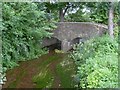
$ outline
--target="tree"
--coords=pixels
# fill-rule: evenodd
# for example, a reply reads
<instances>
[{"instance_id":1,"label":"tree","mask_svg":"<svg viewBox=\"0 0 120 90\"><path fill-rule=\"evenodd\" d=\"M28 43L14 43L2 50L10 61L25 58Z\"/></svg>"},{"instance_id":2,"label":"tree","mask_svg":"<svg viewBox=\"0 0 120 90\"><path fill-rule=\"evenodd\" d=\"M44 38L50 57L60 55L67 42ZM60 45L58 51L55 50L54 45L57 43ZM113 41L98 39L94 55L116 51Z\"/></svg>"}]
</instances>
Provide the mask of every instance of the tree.
<instances>
[{"instance_id":1,"label":"tree","mask_svg":"<svg viewBox=\"0 0 120 90\"><path fill-rule=\"evenodd\" d=\"M106 24L107 26L108 22L108 13L107 15L108 11L109 6L108 8L109 5L108 2L98 2L100 3L94 2L96 3L87 3L86 5L90 10L91 14L90 12L90 18L91 18L93 22L101 23L102 24Z\"/></svg>"},{"instance_id":2,"label":"tree","mask_svg":"<svg viewBox=\"0 0 120 90\"><path fill-rule=\"evenodd\" d=\"M78 3L73 3L73 2L55 2L55 3L44 3L46 7L46 12L50 14L53 13L54 14L54 17L58 16L58 18L60 22L63 22L65 18L65 15L68 11L70 8L75 8L78 7ZM57 12L57 13L56 13ZM56 15L57 14L57 15Z\"/></svg>"},{"instance_id":3,"label":"tree","mask_svg":"<svg viewBox=\"0 0 120 90\"><path fill-rule=\"evenodd\" d=\"M61 2L63 3L58 3L59 17L59 18L62 23L65 19L65 15L67 12L67 16L69 16L69 12L75 11L79 11L77 9L81 10L80 9L82 10L84 5L85 4L87 3L81 2L76 2L78 3L74 2L63 2L65 3ZM81 12L80 14L82 14ZM78 17L80 17L79 15Z\"/></svg>"},{"instance_id":4,"label":"tree","mask_svg":"<svg viewBox=\"0 0 120 90\"><path fill-rule=\"evenodd\" d=\"M69 10L68 14L65 18L66 21L79 22L87 22L91 21L90 16L91 13L88 7L87 6L88 3L82 2L78 2L80 3L73 3L77 6L75 8L69 9ZM91 3L90 2L90 4L91 4ZM73 13L73 11L74 11L74 12Z\"/></svg>"},{"instance_id":5,"label":"tree","mask_svg":"<svg viewBox=\"0 0 120 90\"><path fill-rule=\"evenodd\" d=\"M69 7L70 9L70 3L68 2L66 3L60 3L58 4L59 8L59 16L60 22L63 22L64 21L64 17L68 9Z\"/></svg>"},{"instance_id":6,"label":"tree","mask_svg":"<svg viewBox=\"0 0 120 90\"><path fill-rule=\"evenodd\" d=\"M113 29L113 24L114 26L113 21L114 14L113 16L114 10L114 3L112 2L110 2L109 12L108 25L109 34L112 39L114 38L113 32L114 34Z\"/></svg>"},{"instance_id":7,"label":"tree","mask_svg":"<svg viewBox=\"0 0 120 90\"><path fill-rule=\"evenodd\" d=\"M119 10L118 11L119 15L118 26L118 31L119 29L118 34L118 45L119 43L118 50L118 64L120 61L120 2L119 0L118 6ZM120 89L120 75L118 78L118 86ZM119 65L118 68L119 71L118 71L120 74L120 67Z\"/></svg>"},{"instance_id":8,"label":"tree","mask_svg":"<svg viewBox=\"0 0 120 90\"><path fill-rule=\"evenodd\" d=\"M115 26L117 22L118 16L118 6L117 8L118 3L110 2L102 2L100 3L87 3L86 5L90 10L91 11L90 14L91 14L90 17L92 20L93 21L99 23L108 25L108 33L111 37L113 40L114 36L115 35L116 35L117 30L113 31Z\"/></svg>"}]
</instances>

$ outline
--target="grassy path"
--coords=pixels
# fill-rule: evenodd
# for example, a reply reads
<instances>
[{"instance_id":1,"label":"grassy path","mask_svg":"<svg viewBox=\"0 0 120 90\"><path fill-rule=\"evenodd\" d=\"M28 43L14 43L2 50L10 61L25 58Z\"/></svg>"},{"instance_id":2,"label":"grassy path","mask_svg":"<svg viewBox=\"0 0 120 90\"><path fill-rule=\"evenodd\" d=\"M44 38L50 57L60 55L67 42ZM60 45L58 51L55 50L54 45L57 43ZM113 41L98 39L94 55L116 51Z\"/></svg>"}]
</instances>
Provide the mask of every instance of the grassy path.
<instances>
[{"instance_id":1,"label":"grassy path","mask_svg":"<svg viewBox=\"0 0 120 90\"><path fill-rule=\"evenodd\" d=\"M72 76L75 74L75 67L73 63L68 57L66 54L58 54L53 52L48 54L47 54L40 57L39 59L27 61L26 62L22 62L21 61L20 66L8 71L7 74L7 80L8 80L4 86L2 87L5 88L69 88L74 87L73 80Z\"/></svg>"}]
</instances>

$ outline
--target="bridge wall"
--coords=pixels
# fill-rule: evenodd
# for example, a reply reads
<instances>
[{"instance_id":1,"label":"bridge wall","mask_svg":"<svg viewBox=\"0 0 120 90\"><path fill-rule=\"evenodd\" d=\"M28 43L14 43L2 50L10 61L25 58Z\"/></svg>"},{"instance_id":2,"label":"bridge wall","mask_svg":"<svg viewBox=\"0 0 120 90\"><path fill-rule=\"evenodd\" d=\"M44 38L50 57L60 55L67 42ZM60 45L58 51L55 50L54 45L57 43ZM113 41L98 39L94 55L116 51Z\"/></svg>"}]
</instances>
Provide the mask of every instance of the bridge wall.
<instances>
[{"instance_id":1,"label":"bridge wall","mask_svg":"<svg viewBox=\"0 0 120 90\"><path fill-rule=\"evenodd\" d=\"M52 37L56 38L61 41L61 46L62 50L66 52L67 51L71 48L72 48L73 44L74 44L73 42L75 41L72 41L76 38L88 39L91 38L102 35L102 34L106 32L108 27L105 25L98 24L94 23L86 22L61 22L57 24L57 29L52 32L54 33ZM51 39L50 41L45 42L47 46L48 45L49 45L53 43L54 41L54 43L58 41L56 41Z\"/></svg>"},{"instance_id":2,"label":"bridge wall","mask_svg":"<svg viewBox=\"0 0 120 90\"><path fill-rule=\"evenodd\" d=\"M58 42L59 41L55 38L45 38L44 40L43 38L42 46L45 47L45 46L49 46Z\"/></svg>"},{"instance_id":3,"label":"bridge wall","mask_svg":"<svg viewBox=\"0 0 120 90\"><path fill-rule=\"evenodd\" d=\"M82 37L85 38L85 37L90 38L100 35L103 33L104 33L104 32L107 28L107 26L93 23L87 22L61 22L57 24L59 25L58 26L57 29L53 31L54 33L53 37L54 37L62 41L62 40L66 39L67 40L72 40L78 37Z\"/></svg>"}]
</instances>

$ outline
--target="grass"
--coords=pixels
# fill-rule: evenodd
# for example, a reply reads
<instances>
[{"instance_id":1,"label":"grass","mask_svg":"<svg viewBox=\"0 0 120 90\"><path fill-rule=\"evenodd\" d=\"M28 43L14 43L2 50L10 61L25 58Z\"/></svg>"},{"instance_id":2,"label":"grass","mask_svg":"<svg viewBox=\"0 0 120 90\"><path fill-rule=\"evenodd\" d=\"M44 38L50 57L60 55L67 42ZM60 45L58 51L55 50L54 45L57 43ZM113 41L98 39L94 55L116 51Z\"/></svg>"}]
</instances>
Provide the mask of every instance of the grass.
<instances>
[{"instance_id":1,"label":"grass","mask_svg":"<svg viewBox=\"0 0 120 90\"><path fill-rule=\"evenodd\" d=\"M50 88L52 87L54 83L53 81L54 81L55 76L56 74L59 78L60 76L61 86L63 88L68 88L72 87L70 88L74 87L73 81L71 76L75 73L73 62L72 64L71 62L65 54L65 56L61 58L59 55L60 54L56 54L52 56L51 56L46 60L40 64L40 70L38 74L33 77L33 81L36 85L37 88ZM55 74L53 74L49 68L49 65L55 61L56 60L61 60L61 63L58 63L56 66Z\"/></svg>"},{"instance_id":2,"label":"grass","mask_svg":"<svg viewBox=\"0 0 120 90\"><path fill-rule=\"evenodd\" d=\"M19 83L21 79L22 78L23 78L26 73L24 70L22 71L21 71L19 76L16 77L16 80L11 83L10 84L8 87L9 88L16 88Z\"/></svg>"},{"instance_id":3,"label":"grass","mask_svg":"<svg viewBox=\"0 0 120 90\"><path fill-rule=\"evenodd\" d=\"M74 87L73 78L72 80L72 75L76 74L75 73L74 69L74 65L70 63L66 64L65 65L63 64L58 64L56 70L57 73L60 78L61 82L61 87L64 88L73 88ZM65 62L70 62L66 60ZM63 62L62 61L62 63L63 63Z\"/></svg>"},{"instance_id":4,"label":"grass","mask_svg":"<svg viewBox=\"0 0 120 90\"><path fill-rule=\"evenodd\" d=\"M54 55L54 56L47 57L49 58L40 64L40 68L42 68L48 65L54 61L59 59L59 56L58 55Z\"/></svg>"},{"instance_id":5,"label":"grass","mask_svg":"<svg viewBox=\"0 0 120 90\"><path fill-rule=\"evenodd\" d=\"M43 62L39 64L39 63L35 65L38 65L34 68L38 68L38 70L37 74L32 77L32 81L34 85L35 83L35 87L33 88L50 88L54 86L55 85L55 81L57 80L53 80L57 77L59 78L61 86L59 87L66 88L70 88L74 86L73 82L72 81L72 77L71 77L74 73L75 72L74 68L74 64L69 61L69 57L68 59L67 55L63 54L51 54L53 55L48 55L47 59L46 56L47 56L46 54L45 58L39 58L41 59L45 59L46 57L46 60L42 60ZM20 74L15 78L16 80L11 83L10 83L8 88L16 88L19 83L20 83L22 78L24 77L27 72L21 67ZM52 65L53 63L55 67L54 68L51 72L51 69L54 67L50 68L49 65ZM57 62L54 64L55 61L59 61ZM32 61L31 59L31 63L33 63ZM59 82L58 83L59 85Z\"/></svg>"},{"instance_id":6,"label":"grass","mask_svg":"<svg viewBox=\"0 0 120 90\"><path fill-rule=\"evenodd\" d=\"M53 81L53 77L49 70L47 69L43 69L39 74L33 77L33 82L36 83L36 87L39 88L50 88L52 85Z\"/></svg>"},{"instance_id":7,"label":"grass","mask_svg":"<svg viewBox=\"0 0 120 90\"><path fill-rule=\"evenodd\" d=\"M37 88L50 88L52 85L54 78L54 77L51 72L49 68L48 68L50 64L56 60L60 60L58 59L60 58L58 54L48 57L48 59L41 63L39 66L40 70L39 68L39 73L32 78L34 79L32 79L34 83L35 83Z\"/></svg>"}]
</instances>

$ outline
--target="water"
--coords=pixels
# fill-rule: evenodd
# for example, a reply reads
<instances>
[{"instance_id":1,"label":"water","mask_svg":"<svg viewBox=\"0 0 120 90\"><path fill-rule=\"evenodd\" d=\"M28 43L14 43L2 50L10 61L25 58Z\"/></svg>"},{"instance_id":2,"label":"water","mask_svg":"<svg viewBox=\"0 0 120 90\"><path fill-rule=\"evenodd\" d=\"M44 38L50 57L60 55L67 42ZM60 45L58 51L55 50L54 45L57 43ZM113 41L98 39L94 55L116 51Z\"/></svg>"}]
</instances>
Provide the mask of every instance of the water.
<instances>
[{"instance_id":1,"label":"water","mask_svg":"<svg viewBox=\"0 0 120 90\"><path fill-rule=\"evenodd\" d=\"M74 87L73 78L73 77L76 72L75 66L71 59L67 56L69 55L64 53L63 54L59 53L60 54L56 53L52 50L47 54L40 57L38 59L26 61L24 62L19 62L20 66L14 68L14 69L7 71L7 81L3 88L70 88Z\"/></svg>"}]
</instances>

